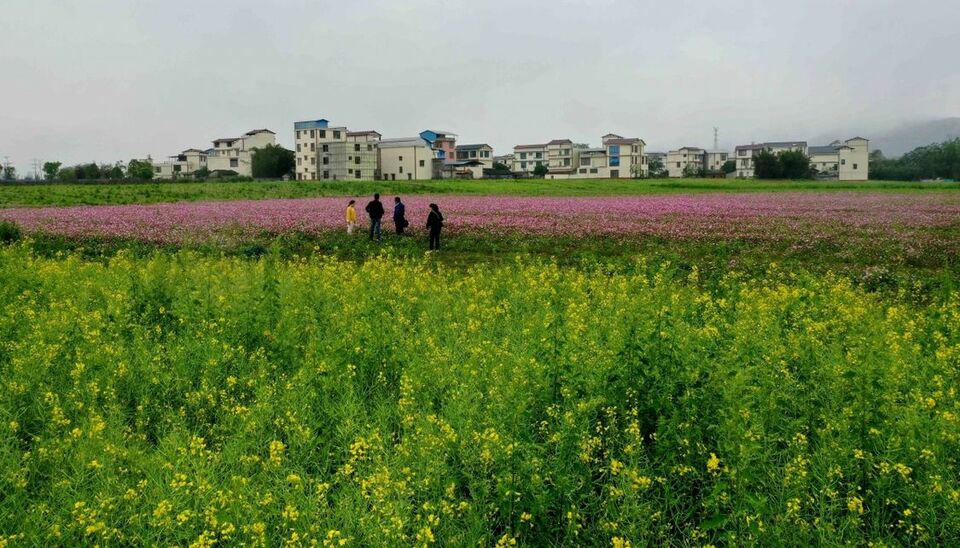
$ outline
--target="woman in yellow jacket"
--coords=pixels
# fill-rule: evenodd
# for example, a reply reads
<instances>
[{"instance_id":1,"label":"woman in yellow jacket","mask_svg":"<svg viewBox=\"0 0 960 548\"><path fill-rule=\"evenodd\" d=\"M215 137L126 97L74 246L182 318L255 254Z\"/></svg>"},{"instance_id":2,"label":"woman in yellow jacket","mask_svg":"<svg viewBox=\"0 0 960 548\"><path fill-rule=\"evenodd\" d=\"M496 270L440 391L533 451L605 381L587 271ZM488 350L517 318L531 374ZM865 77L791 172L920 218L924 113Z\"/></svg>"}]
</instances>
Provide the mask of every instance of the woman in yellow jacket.
<instances>
[{"instance_id":1,"label":"woman in yellow jacket","mask_svg":"<svg viewBox=\"0 0 960 548\"><path fill-rule=\"evenodd\" d=\"M350 200L348 205L346 209L346 214L345 214L347 225L347 230L348 234L352 234L356 226L357 216L355 209L355 200Z\"/></svg>"}]
</instances>

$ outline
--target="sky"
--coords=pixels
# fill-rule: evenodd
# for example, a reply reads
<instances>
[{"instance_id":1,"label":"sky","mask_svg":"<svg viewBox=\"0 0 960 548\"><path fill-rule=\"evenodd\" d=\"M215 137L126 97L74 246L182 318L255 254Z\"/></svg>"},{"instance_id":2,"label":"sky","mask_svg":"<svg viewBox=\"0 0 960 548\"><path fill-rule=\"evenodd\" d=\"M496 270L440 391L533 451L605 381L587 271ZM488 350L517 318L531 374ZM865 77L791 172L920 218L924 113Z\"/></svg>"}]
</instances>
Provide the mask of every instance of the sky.
<instances>
[{"instance_id":1,"label":"sky","mask_svg":"<svg viewBox=\"0 0 960 548\"><path fill-rule=\"evenodd\" d=\"M293 146L293 121L324 118L354 130L376 129L386 137L412 136L427 128L458 133L460 143L490 143L497 154L510 153L514 145L564 138L597 145L605 132L644 139L650 152L692 145L713 148L713 128L718 126L720 148L759 141L805 139L841 131L864 136L896 123L960 115L960 0L792 0L738 1L554 0L545 1L323 0L230 1L160 0L7 0L0 15L0 160L7 157L21 173L32 172L33 159L105 163L145 157L161 158L191 147L208 148L212 139L236 136L255 128L271 128L282 145Z\"/></svg>"}]
</instances>

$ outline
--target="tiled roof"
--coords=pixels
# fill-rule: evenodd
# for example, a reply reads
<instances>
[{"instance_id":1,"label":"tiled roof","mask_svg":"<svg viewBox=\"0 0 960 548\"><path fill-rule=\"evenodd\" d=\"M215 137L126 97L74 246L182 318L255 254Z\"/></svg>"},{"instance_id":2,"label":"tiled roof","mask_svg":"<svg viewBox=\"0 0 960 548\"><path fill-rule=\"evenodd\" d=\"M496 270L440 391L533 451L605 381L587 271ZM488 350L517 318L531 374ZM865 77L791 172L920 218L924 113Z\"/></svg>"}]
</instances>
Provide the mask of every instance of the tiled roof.
<instances>
[{"instance_id":1,"label":"tiled roof","mask_svg":"<svg viewBox=\"0 0 960 548\"><path fill-rule=\"evenodd\" d=\"M268 129L256 129L254 130L249 131L244 135L249 136L255 135L259 133L267 133L274 134L276 133Z\"/></svg>"},{"instance_id":2,"label":"tiled roof","mask_svg":"<svg viewBox=\"0 0 960 548\"><path fill-rule=\"evenodd\" d=\"M608 139L604 144L627 145L631 145L636 144L642 142L642 140L638 138L616 138L614 139Z\"/></svg>"},{"instance_id":3,"label":"tiled roof","mask_svg":"<svg viewBox=\"0 0 960 548\"><path fill-rule=\"evenodd\" d=\"M544 148L548 145L544 144L528 144L524 145L518 145L514 146L514 149L535 149Z\"/></svg>"},{"instance_id":4,"label":"tiled roof","mask_svg":"<svg viewBox=\"0 0 960 548\"><path fill-rule=\"evenodd\" d=\"M571 143L573 142L569 139L556 139L547 143L547 145L573 144Z\"/></svg>"},{"instance_id":5,"label":"tiled roof","mask_svg":"<svg viewBox=\"0 0 960 548\"><path fill-rule=\"evenodd\" d=\"M830 145L824 146L812 146L808 147L808 154L811 155L819 154L823 155L828 154L833 154L837 153L837 147Z\"/></svg>"},{"instance_id":6,"label":"tiled roof","mask_svg":"<svg viewBox=\"0 0 960 548\"><path fill-rule=\"evenodd\" d=\"M234 138L222 138L216 139L213 141L214 143L221 142L234 142L239 140L240 138L236 137Z\"/></svg>"},{"instance_id":7,"label":"tiled roof","mask_svg":"<svg viewBox=\"0 0 960 548\"><path fill-rule=\"evenodd\" d=\"M381 140L379 146L382 149L393 148L416 147L426 147L429 145L423 138L419 137L395 138Z\"/></svg>"},{"instance_id":8,"label":"tiled roof","mask_svg":"<svg viewBox=\"0 0 960 548\"><path fill-rule=\"evenodd\" d=\"M372 135L382 136L379 132L372 130L366 130L364 131L350 131L346 132L346 136L354 136L369 135L374 134Z\"/></svg>"}]
</instances>

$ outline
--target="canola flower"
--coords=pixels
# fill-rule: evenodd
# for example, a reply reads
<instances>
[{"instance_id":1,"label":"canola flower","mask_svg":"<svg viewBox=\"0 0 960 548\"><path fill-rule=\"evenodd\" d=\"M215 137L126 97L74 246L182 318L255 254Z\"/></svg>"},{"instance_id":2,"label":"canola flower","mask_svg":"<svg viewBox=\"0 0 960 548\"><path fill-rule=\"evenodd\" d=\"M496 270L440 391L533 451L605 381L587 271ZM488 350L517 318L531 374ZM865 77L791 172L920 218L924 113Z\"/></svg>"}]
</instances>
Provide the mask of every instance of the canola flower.
<instances>
[{"instance_id":1,"label":"canola flower","mask_svg":"<svg viewBox=\"0 0 960 548\"><path fill-rule=\"evenodd\" d=\"M644 262L576 268L530 259L451 270L428 261L375 258L360 263L318 258L244 260L185 251L140 257L126 251L94 262L73 254L38 257L26 245L0 248L0 541L15 545L448 545L877 544L949 544L960 535L959 451L960 296L950 292L921 303L866 292L840 276L785 272L775 265L756 277L734 274L707 285L698 274Z\"/></svg>"}]
</instances>

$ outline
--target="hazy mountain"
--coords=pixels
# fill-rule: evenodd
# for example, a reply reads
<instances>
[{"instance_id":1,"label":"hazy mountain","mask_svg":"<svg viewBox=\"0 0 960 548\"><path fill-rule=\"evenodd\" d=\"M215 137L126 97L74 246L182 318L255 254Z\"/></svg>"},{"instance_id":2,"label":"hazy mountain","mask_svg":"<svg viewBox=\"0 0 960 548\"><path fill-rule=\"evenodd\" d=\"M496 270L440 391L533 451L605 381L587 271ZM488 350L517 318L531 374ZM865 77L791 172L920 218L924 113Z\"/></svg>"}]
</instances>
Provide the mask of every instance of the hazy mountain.
<instances>
[{"instance_id":1,"label":"hazy mountain","mask_svg":"<svg viewBox=\"0 0 960 548\"><path fill-rule=\"evenodd\" d=\"M960 117L954 117L906 124L866 137L871 139L870 150L882 150L885 156L890 157L899 156L918 147L960 137Z\"/></svg>"}]
</instances>

